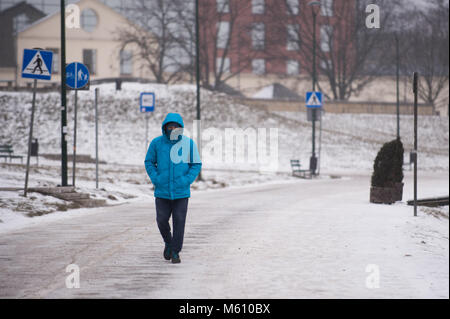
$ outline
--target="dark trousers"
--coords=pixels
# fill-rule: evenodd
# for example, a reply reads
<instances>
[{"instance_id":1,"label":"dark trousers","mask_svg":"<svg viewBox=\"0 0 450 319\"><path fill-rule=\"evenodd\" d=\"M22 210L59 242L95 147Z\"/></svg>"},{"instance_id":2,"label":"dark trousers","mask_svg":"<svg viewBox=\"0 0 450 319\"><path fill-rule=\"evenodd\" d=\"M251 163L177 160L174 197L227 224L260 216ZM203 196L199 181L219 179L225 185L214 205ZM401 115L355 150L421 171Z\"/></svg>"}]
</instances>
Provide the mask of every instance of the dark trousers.
<instances>
[{"instance_id":1,"label":"dark trousers","mask_svg":"<svg viewBox=\"0 0 450 319\"><path fill-rule=\"evenodd\" d=\"M160 198L155 198L156 210L156 218L158 227L165 243L170 245L173 252L180 252L182 248L184 235L185 223L187 213L188 201L189 198L185 198L172 200ZM169 223L169 220L172 214L173 236L171 234L171 229Z\"/></svg>"}]
</instances>

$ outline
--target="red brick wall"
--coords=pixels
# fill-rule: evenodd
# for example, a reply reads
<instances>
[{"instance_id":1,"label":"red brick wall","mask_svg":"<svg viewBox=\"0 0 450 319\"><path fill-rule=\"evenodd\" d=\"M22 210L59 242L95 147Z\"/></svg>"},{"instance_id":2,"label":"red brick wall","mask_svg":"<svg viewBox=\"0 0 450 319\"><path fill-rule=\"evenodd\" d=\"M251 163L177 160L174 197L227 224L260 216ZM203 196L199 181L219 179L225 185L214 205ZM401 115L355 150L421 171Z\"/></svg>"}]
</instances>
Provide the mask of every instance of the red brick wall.
<instances>
[{"instance_id":1,"label":"red brick wall","mask_svg":"<svg viewBox=\"0 0 450 319\"><path fill-rule=\"evenodd\" d=\"M236 72L239 68L239 64L244 67L244 72L252 73L251 59L258 58L266 59L266 73L277 74L286 74L286 58L300 61L300 73L305 74L312 66L311 57L301 53L287 50L287 38L286 23L299 24L304 43L311 45L312 23L312 8L306 4L310 1L299 0L300 7L298 15L292 16L287 13L285 0L265 0L265 14L252 14L252 0L229 0L231 13L217 13L216 0L199 0L201 44L200 45L207 54L210 68L209 72L213 71L211 67L215 64L215 58L226 54L230 59L232 72ZM334 25L340 21L336 17L344 7L354 13L354 0L333 0L333 7L334 17L325 17L321 15L320 8L316 7L317 17L316 33L317 45L317 50L320 50L320 26L328 24ZM217 30L216 24L220 21L228 21L232 24L231 41L227 52L222 49L215 50L215 34ZM265 26L265 49L260 51L252 49L251 25L257 22L263 22ZM340 23L347 23L341 19ZM337 41L332 45L338 45ZM207 58L204 53L203 58ZM349 16L344 17L348 20Z\"/></svg>"}]
</instances>

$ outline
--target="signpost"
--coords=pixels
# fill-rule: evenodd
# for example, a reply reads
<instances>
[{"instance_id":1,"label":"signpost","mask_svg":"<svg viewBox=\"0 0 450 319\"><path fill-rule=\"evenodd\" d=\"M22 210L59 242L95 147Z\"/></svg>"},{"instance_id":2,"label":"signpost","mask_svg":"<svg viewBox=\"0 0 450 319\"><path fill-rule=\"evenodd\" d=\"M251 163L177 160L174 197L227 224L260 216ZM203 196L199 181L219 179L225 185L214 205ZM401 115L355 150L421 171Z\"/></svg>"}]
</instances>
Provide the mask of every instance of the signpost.
<instances>
[{"instance_id":1,"label":"signpost","mask_svg":"<svg viewBox=\"0 0 450 319\"><path fill-rule=\"evenodd\" d=\"M74 62L69 64L66 66L66 84L70 89L79 90L84 88L89 82L89 73L88 68L83 64L78 62Z\"/></svg>"},{"instance_id":2,"label":"signpost","mask_svg":"<svg viewBox=\"0 0 450 319\"><path fill-rule=\"evenodd\" d=\"M146 116L146 149L145 149L147 152L148 144L148 113L152 112L154 111L155 103L155 94L151 92L152 93L147 93L143 92L140 96L140 112L143 113L147 113Z\"/></svg>"},{"instance_id":3,"label":"signpost","mask_svg":"<svg viewBox=\"0 0 450 319\"><path fill-rule=\"evenodd\" d=\"M33 136L33 129L35 106L37 80L50 80L52 71L53 52L49 51L45 51L37 48L38 49L24 49L22 65L22 77L27 78L34 79L33 88L33 93L30 126L28 146L27 161L25 181L24 194L25 198L27 195L29 169Z\"/></svg>"},{"instance_id":4,"label":"signpost","mask_svg":"<svg viewBox=\"0 0 450 319\"><path fill-rule=\"evenodd\" d=\"M324 113L323 109L321 108L319 112L320 116L319 114L319 145L318 160L317 171L317 175L320 175L321 156L321 151L322 133L322 113Z\"/></svg>"},{"instance_id":5,"label":"signpost","mask_svg":"<svg viewBox=\"0 0 450 319\"><path fill-rule=\"evenodd\" d=\"M39 49L24 49L23 57L22 70L22 78L28 78L38 80L50 80L51 78L52 67L53 55L53 51L46 51Z\"/></svg>"},{"instance_id":6,"label":"signpost","mask_svg":"<svg viewBox=\"0 0 450 319\"><path fill-rule=\"evenodd\" d=\"M306 95L306 106L309 108L321 108L323 105L323 97L321 92L307 92Z\"/></svg>"},{"instance_id":7,"label":"signpost","mask_svg":"<svg viewBox=\"0 0 450 319\"><path fill-rule=\"evenodd\" d=\"M59 9L60 13L60 22L61 30L60 28L61 40L61 186L67 186L67 142L66 138L67 134L67 107L66 84L66 72L64 72L66 65L66 10L63 9L66 7L65 0L61 0Z\"/></svg>"},{"instance_id":8,"label":"signpost","mask_svg":"<svg viewBox=\"0 0 450 319\"><path fill-rule=\"evenodd\" d=\"M414 163L414 216L417 216L417 128L418 106L418 73L414 71L413 76L413 82L414 104L414 149L412 153L415 155L413 155Z\"/></svg>"},{"instance_id":9,"label":"signpost","mask_svg":"<svg viewBox=\"0 0 450 319\"><path fill-rule=\"evenodd\" d=\"M98 190L98 97L99 87L95 88L95 124L96 148L96 187Z\"/></svg>"},{"instance_id":10,"label":"signpost","mask_svg":"<svg viewBox=\"0 0 450 319\"><path fill-rule=\"evenodd\" d=\"M75 186L76 164L76 143L77 117L77 94L78 90L85 90L89 88L89 77L90 79L88 68L83 64L78 62L74 62L66 65L66 84L69 89L75 90L75 95L74 118L74 130L73 153L73 172L72 185Z\"/></svg>"},{"instance_id":11,"label":"signpost","mask_svg":"<svg viewBox=\"0 0 450 319\"><path fill-rule=\"evenodd\" d=\"M65 23L66 17L65 4L65 0L60 0L60 23L61 45L61 111L61 187L67 186L67 143L66 139L67 131L67 110L66 87L66 72L64 72L66 65L66 40Z\"/></svg>"},{"instance_id":12,"label":"signpost","mask_svg":"<svg viewBox=\"0 0 450 319\"><path fill-rule=\"evenodd\" d=\"M321 112L323 104L323 96L321 92L311 91L313 92L306 92L307 121L312 121L312 154L310 160L310 169L312 174L314 175L317 167L317 159L315 155L315 121L321 116Z\"/></svg>"}]
</instances>

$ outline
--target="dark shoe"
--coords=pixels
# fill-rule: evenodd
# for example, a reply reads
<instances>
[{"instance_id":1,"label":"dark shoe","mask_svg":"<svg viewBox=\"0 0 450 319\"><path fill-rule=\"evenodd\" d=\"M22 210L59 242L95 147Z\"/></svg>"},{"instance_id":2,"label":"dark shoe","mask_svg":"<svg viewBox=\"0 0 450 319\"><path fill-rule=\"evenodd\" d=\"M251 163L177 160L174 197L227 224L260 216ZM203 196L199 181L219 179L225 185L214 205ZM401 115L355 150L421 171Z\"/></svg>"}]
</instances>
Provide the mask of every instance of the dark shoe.
<instances>
[{"instance_id":1,"label":"dark shoe","mask_svg":"<svg viewBox=\"0 0 450 319\"><path fill-rule=\"evenodd\" d=\"M164 258L164 259L169 260L171 259L171 250L170 245L166 243L165 245L164 254L163 252Z\"/></svg>"},{"instance_id":2,"label":"dark shoe","mask_svg":"<svg viewBox=\"0 0 450 319\"><path fill-rule=\"evenodd\" d=\"M172 252L171 261L173 263L180 263L181 261L178 253L174 252Z\"/></svg>"}]
</instances>

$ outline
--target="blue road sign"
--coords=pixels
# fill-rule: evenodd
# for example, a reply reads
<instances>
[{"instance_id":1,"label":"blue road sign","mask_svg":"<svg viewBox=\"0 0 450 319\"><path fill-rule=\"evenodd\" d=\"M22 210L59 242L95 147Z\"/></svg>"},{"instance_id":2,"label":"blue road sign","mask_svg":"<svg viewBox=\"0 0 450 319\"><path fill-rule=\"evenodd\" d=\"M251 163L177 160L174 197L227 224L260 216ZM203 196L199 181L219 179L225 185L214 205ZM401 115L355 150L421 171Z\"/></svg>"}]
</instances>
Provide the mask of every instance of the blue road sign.
<instances>
[{"instance_id":1,"label":"blue road sign","mask_svg":"<svg viewBox=\"0 0 450 319\"><path fill-rule=\"evenodd\" d=\"M323 97L321 92L307 92L306 95L306 107L311 108L321 108L323 105Z\"/></svg>"},{"instance_id":2,"label":"blue road sign","mask_svg":"<svg viewBox=\"0 0 450 319\"><path fill-rule=\"evenodd\" d=\"M23 59L22 66L22 77L27 78L45 80L50 80L52 71L53 52L35 49L24 49Z\"/></svg>"},{"instance_id":3,"label":"blue road sign","mask_svg":"<svg viewBox=\"0 0 450 319\"><path fill-rule=\"evenodd\" d=\"M73 89L80 89L87 85L89 81L89 73L88 68L83 64L78 62L74 62L69 64L66 66L66 85Z\"/></svg>"},{"instance_id":4,"label":"blue road sign","mask_svg":"<svg viewBox=\"0 0 450 319\"><path fill-rule=\"evenodd\" d=\"M143 92L140 96L140 112L152 112L154 111L155 103L155 94L153 93L147 93Z\"/></svg>"}]
</instances>

